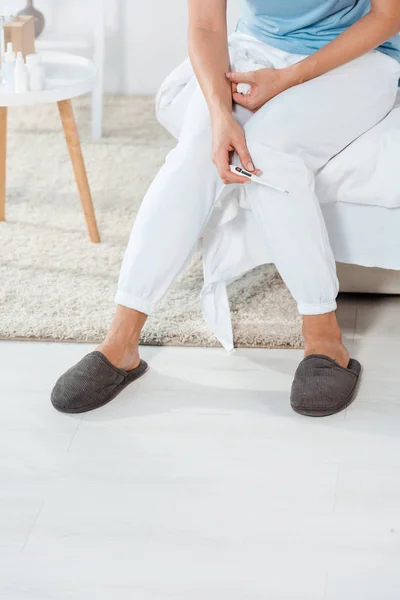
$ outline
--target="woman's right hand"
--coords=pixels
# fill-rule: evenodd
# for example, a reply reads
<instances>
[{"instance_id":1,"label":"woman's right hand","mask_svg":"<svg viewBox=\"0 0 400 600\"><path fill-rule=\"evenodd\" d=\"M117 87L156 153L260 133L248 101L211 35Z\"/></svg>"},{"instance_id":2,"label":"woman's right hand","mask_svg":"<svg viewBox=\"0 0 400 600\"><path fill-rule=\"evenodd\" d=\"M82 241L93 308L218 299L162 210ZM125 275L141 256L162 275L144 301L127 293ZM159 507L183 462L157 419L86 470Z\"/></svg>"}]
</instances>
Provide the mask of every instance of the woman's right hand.
<instances>
[{"instance_id":1,"label":"woman's right hand","mask_svg":"<svg viewBox=\"0 0 400 600\"><path fill-rule=\"evenodd\" d=\"M213 148L212 155L212 159L217 168L222 181L226 184L239 183L244 184L251 183L251 179L238 175L230 170L230 153L236 151L240 159L242 167L249 172L256 174L262 172L255 168L246 144L245 135L243 128L229 111L222 111L212 117Z\"/></svg>"}]
</instances>

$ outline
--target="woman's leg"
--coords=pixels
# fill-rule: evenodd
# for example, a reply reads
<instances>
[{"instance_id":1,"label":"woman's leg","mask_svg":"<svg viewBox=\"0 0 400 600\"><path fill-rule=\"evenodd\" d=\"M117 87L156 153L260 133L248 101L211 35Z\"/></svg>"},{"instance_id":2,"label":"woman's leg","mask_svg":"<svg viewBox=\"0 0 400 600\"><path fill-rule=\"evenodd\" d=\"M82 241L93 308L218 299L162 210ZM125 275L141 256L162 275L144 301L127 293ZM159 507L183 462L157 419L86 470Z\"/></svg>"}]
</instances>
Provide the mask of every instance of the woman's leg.
<instances>
[{"instance_id":1,"label":"woman's leg","mask_svg":"<svg viewBox=\"0 0 400 600\"><path fill-rule=\"evenodd\" d=\"M393 106L397 91L398 67L392 59L378 52L373 52L323 76L289 90L264 105L245 125L247 143L255 164L276 185L289 191L289 196L254 183L246 189L249 202L272 251L277 268L298 304L299 312L304 315L303 329L307 354L319 353L335 359L343 366L347 366L349 356L341 341L341 334L335 315L338 285L334 260L319 203L314 190L314 175L336 154L386 116Z\"/></svg>"},{"instance_id":2,"label":"woman's leg","mask_svg":"<svg viewBox=\"0 0 400 600\"><path fill-rule=\"evenodd\" d=\"M116 298L117 310L105 340L98 348L114 365L127 370L135 367L139 362L138 342L147 317L191 258L219 191L224 186L212 161L212 133L208 109L200 88L196 88L188 108L181 136L176 148L169 153L165 162L144 197L134 224L122 265Z\"/></svg>"},{"instance_id":3,"label":"woman's leg","mask_svg":"<svg viewBox=\"0 0 400 600\"><path fill-rule=\"evenodd\" d=\"M111 400L146 371L147 364L139 359L138 348L140 333L148 315L189 260L197 243L220 190L223 184L212 161L212 134L209 113L203 96L199 88L195 92L188 108L182 133L177 147L169 153L166 161L151 185L143 200L133 228L122 266L116 299L118 304L115 316L104 341L95 352L90 353L60 377L53 388L51 398L54 408L67 413L80 413L100 407Z\"/></svg>"}]
</instances>

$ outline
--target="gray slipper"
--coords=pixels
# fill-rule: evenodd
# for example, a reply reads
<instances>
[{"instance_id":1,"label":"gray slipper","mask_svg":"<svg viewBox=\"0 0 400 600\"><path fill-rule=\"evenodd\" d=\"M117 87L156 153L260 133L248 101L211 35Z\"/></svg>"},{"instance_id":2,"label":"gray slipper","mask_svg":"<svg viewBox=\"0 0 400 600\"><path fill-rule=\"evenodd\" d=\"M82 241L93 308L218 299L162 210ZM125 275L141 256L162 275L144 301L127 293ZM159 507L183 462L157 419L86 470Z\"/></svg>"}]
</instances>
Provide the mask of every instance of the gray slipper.
<instances>
[{"instance_id":1,"label":"gray slipper","mask_svg":"<svg viewBox=\"0 0 400 600\"><path fill-rule=\"evenodd\" d=\"M126 387L146 372L148 368L147 362L141 360L139 365L133 370L127 371L117 368L99 351L94 351L87 355L59 378L51 394L51 400L54 407L58 410L65 413L80 413L90 411L105 405L112 400Z\"/></svg>"},{"instance_id":2,"label":"gray slipper","mask_svg":"<svg viewBox=\"0 0 400 600\"><path fill-rule=\"evenodd\" d=\"M296 371L291 390L291 405L294 411L303 415L317 417L327 416L339 412L350 405L355 396L357 384L360 380L361 366L357 360L351 358L347 368L342 367L334 360L324 355L314 354L308 356L301 361Z\"/></svg>"}]
</instances>

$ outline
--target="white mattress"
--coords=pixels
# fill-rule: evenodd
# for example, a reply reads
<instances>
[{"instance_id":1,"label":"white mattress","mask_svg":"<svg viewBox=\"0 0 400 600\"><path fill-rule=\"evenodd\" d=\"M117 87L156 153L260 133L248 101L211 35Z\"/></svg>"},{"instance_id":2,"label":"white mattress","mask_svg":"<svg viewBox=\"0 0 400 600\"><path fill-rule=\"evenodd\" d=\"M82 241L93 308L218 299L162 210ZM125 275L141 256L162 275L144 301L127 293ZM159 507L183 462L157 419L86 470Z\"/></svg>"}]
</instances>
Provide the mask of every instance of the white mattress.
<instances>
[{"instance_id":1,"label":"white mattress","mask_svg":"<svg viewBox=\"0 0 400 600\"><path fill-rule=\"evenodd\" d=\"M387 209L382 207L338 202L323 205L322 208L327 227L332 248L337 261L371 267L378 267L389 269L400 270L400 208Z\"/></svg>"},{"instance_id":2,"label":"white mattress","mask_svg":"<svg viewBox=\"0 0 400 600\"><path fill-rule=\"evenodd\" d=\"M333 159L336 163L330 173L327 167L327 182L332 174L332 184L329 192L331 196L322 200L322 208L326 222L332 247L337 261L369 267L380 267L386 269L400 270L400 91L396 103L396 113L392 113L368 135L369 150L364 140L358 140L352 144L351 155L346 148L342 155L342 164L338 163L338 156ZM357 158L357 146L359 150L359 170L365 167L365 153L370 162L371 172L368 176L363 195L360 185L358 195L354 193L354 187L344 185L338 195L331 191L335 186L333 180L341 168L348 170L350 175L351 166ZM396 131L390 130L391 123L396 126ZM351 288L348 282L345 287ZM359 291L372 291L367 289Z\"/></svg>"}]
</instances>

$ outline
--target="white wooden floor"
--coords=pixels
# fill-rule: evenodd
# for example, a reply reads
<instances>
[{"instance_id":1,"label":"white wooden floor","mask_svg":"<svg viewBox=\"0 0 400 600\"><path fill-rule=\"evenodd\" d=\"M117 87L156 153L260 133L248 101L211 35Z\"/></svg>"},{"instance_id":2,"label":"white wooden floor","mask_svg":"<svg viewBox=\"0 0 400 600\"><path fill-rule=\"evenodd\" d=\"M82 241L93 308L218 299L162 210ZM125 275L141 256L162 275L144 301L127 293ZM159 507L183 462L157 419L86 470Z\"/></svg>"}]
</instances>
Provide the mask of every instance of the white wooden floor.
<instances>
[{"instance_id":1,"label":"white wooden floor","mask_svg":"<svg viewBox=\"0 0 400 600\"><path fill-rule=\"evenodd\" d=\"M51 408L48 395L57 376L93 348L87 345L0 342L0 598L6 600L317 600L400 600L400 299L343 300L339 311L349 347L365 368L357 401L347 411L330 418L312 420L292 413L288 398L293 372L302 355L300 350L241 350L229 356L222 349L144 348L142 354L152 364L150 372L107 407L83 416L63 416Z\"/></svg>"}]
</instances>

